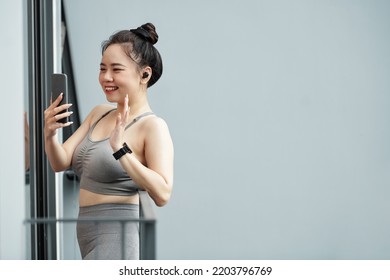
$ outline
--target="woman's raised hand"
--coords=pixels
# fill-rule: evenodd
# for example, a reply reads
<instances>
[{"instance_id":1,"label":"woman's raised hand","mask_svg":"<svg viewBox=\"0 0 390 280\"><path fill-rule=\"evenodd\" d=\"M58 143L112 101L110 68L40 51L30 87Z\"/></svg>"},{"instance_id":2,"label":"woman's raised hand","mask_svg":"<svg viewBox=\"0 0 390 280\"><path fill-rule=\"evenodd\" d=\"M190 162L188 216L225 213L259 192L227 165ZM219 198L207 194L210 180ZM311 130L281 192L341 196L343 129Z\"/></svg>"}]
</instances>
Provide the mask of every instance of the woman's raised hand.
<instances>
[{"instance_id":1,"label":"woman's raised hand","mask_svg":"<svg viewBox=\"0 0 390 280\"><path fill-rule=\"evenodd\" d=\"M70 126L73 122L70 121L65 123L57 122L65 117L69 117L73 112L71 111L67 111L63 113L59 113L66 110L72 106L72 104L65 104L58 106L63 98L63 94L61 93L56 100L52 101L50 106L44 111L44 123L45 121L44 129L44 133L46 138L49 138L55 136L58 128L62 128L65 127Z\"/></svg>"},{"instance_id":2,"label":"woman's raised hand","mask_svg":"<svg viewBox=\"0 0 390 280\"><path fill-rule=\"evenodd\" d=\"M128 96L126 95L123 108L118 112L116 120L116 124L115 127L111 133L110 138L110 144L114 151L118 150L122 147L123 143L123 137L125 128L128 120L129 114L128 100Z\"/></svg>"}]
</instances>

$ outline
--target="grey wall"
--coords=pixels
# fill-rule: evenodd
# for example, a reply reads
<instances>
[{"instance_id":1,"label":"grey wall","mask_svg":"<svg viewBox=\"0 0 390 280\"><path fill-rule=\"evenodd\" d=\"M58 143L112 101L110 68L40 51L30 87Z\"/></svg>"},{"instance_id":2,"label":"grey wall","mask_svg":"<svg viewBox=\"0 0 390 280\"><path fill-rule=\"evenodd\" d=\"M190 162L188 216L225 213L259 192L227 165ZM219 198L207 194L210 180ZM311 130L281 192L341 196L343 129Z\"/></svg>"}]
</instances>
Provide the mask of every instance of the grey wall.
<instances>
[{"instance_id":1,"label":"grey wall","mask_svg":"<svg viewBox=\"0 0 390 280\"><path fill-rule=\"evenodd\" d=\"M163 208L155 208L158 216L158 258L163 259L390 259L389 187L390 181L390 135L388 127L390 116L390 54L390 1L312 1L266 0L202 1L127 1L65 0L73 58L82 117L86 116L92 107L105 101L97 81L100 59L100 43L116 30L136 27L149 21L156 25L160 38L156 46L161 52L165 65L163 77L149 92L154 111L168 122L175 145L175 186L171 202Z\"/></svg>"},{"instance_id":2,"label":"grey wall","mask_svg":"<svg viewBox=\"0 0 390 280\"><path fill-rule=\"evenodd\" d=\"M0 68L0 82L2 86L0 118L1 135L0 142L1 150L0 173L0 259L24 259L27 257L26 248L26 229L24 223L26 207L25 194L24 145L23 109L24 105L25 84L27 77L25 74L25 51L24 47L26 43L25 38L24 20L25 18L23 1L19 0L17 1L0 1L0 23L1 45L0 60L3 64Z\"/></svg>"}]
</instances>

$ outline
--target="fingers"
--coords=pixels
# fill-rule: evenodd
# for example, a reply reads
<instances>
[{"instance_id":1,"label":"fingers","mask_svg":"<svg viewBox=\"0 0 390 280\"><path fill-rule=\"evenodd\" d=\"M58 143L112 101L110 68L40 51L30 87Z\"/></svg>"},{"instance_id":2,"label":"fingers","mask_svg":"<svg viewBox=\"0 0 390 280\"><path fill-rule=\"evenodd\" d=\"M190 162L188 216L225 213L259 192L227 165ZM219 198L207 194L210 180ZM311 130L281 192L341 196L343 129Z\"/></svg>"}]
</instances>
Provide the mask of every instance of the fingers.
<instances>
[{"instance_id":1,"label":"fingers","mask_svg":"<svg viewBox=\"0 0 390 280\"><path fill-rule=\"evenodd\" d=\"M124 117L128 112L129 110L128 101L128 95L126 95L124 99L124 102L123 107L121 111L121 113Z\"/></svg>"},{"instance_id":2,"label":"fingers","mask_svg":"<svg viewBox=\"0 0 390 280\"><path fill-rule=\"evenodd\" d=\"M125 106L128 111L129 105L129 100L128 93L125 97Z\"/></svg>"},{"instance_id":3,"label":"fingers","mask_svg":"<svg viewBox=\"0 0 390 280\"><path fill-rule=\"evenodd\" d=\"M45 137L49 138L54 137L57 133L57 129L58 129L62 128L67 127L73 124L71 121L66 123L55 122L51 121L53 122L46 123L45 126L44 131Z\"/></svg>"},{"instance_id":4,"label":"fingers","mask_svg":"<svg viewBox=\"0 0 390 280\"><path fill-rule=\"evenodd\" d=\"M52 105L47 108L44 113L45 115L45 119L51 118L55 116L59 113L68 109L73 105L71 104L65 104L60 106L52 108Z\"/></svg>"},{"instance_id":5,"label":"fingers","mask_svg":"<svg viewBox=\"0 0 390 280\"><path fill-rule=\"evenodd\" d=\"M54 108L53 111L54 115L56 115L63 112L67 111L72 105L73 104L65 104Z\"/></svg>"},{"instance_id":6,"label":"fingers","mask_svg":"<svg viewBox=\"0 0 390 280\"><path fill-rule=\"evenodd\" d=\"M122 126L124 126L128 120L129 114L129 107L128 105L129 99L127 94L124 99L124 105L120 112L119 110L118 112L117 121L117 125L120 124Z\"/></svg>"},{"instance_id":7,"label":"fingers","mask_svg":"<svg viewBox=\"0 0 390 280\"><path fill-rule=\"evenodd\" d=\"M54 113L57 114L57 113L67 109L71 106L73 105L71 104L65 104L59 105L63 98L63 93L62 93L53 101L51 98L51 103L47 110L54 110Z\"/></svg>"},{"instance_id":8,"label":"fingers","mask_svg":"<svg viewBox=\"0 0 390 280\"><path fill-rule=\"evenodd\" d=\"M120 109L117 114L116 119L116 123L114 128L111 133L110 138L110 143L113 150L118 150L121 145L122 142L123 144L123 136L129 115L128 97L126 94L124 101L123 108Z\"/></svg>"},{"instance_id":9,"label":"fingers","mask_svg":"<svg viewBox=\"0 0 390 280\"><path fill-rule=\"evenodd\" d=\"M66 112L54 115L54 118L56 122L66 117L68 117L73 114L73 111L68 111Z\"/></svg>"},{"instance_id":10,"label":"fingers","mask_svg":"<svg viewBox=\"0 0 390 280\"><path fill-rule=\"evenodd\" d=\"M60 125L59 128L67 127L73 124L73 121L70 121L66 123L58 123L58 122L56 123Z\"/></svg>"},{"instance_id":11,"label":"fingers","mask_svg":"<svg viewBox=\"0 0 390 280\"><path fill-rule=\"evenodd\" d=\"M44 127L45 133L45 135L50 137L56 135L57 129L67 127L74 123L70 121L65 123L57 122L60 120L73 114L73 112L71 111L66 111L73 105L71 104L64 104L57 107L56 105L58 105L62 98L62 96L60 96L45 110L44 114L45 128Z\"/></svg>"},{"instance_id":12,"label":"fingers","mask_svg":"<svg viewBox=\"0 0 390 280\"><path fill-rule=\"evenodd\" d=\"M59 93L61 94L56 98L57 99L53 101L52 98L52 96L50 100L51 105L49 106L54 106L54 107L58 106L61 101L62 101L63 97L63 93Z\"/></svg>"},{"instance_id":13,"label":"fingers","mask_svg":"<svg viewBox=\"0 0 390 280\"><path fill-rule=\"evenodd\" d=\"M121 125L122 119L122 115L119 113L118 112L116 119L116 126Z\"/></svg>"},{"instance_id":14,"label":"fingers","mask_svg":"<svg viewBox=\"0 0 390 280\"><path fill-rule=\"evenodd\" d=\"M127 123L126 122L126 115L121 115L123 114L118 113L116 120L116 128L121 129L119 130L124 130L125 127Z\"/></svg>"},{"instance_id":15,"label":"fingers","mask_svg":"<svg viewBox=\"0 0 390 280\"><path fill-rule=\"evenodd\" d=\"M53 123L49 126L49 129L54 131L60 128L66 127L71 125L72 124L74 123L71 121L70 121L66 123L55 122Z\"/></svg>"}]
</instances>

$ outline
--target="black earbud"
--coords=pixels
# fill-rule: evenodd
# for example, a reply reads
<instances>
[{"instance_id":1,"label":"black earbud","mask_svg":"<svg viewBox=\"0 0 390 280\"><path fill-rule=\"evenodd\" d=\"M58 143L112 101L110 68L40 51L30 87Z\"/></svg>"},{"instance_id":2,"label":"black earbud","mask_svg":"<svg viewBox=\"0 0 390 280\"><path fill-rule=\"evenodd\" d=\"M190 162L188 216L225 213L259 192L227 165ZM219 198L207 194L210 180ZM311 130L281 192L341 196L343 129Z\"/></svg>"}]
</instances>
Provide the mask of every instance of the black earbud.
<instances>
[{"instance_id":1,"label":"black earbud","mask_svg":"<svg viewBox=\"0 0 390 280\"><path fill-rule=\"evenodd\" d=\"M147 78L149 75L147 72L144 72L142 76L143 79Z\"/></svg>"}]
</instances>

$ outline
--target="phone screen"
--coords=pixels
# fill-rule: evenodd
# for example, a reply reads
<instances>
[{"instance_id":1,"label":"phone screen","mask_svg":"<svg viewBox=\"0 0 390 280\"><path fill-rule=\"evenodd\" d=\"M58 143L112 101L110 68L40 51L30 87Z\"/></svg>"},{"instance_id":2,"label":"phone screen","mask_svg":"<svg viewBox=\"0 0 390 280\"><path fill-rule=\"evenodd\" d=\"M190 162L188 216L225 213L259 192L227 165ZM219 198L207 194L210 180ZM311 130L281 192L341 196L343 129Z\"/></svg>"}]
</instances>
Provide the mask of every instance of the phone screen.
<instances>
[{"instance_id":1,"label":"phone screen","mask_svg":"<svg viewBox=\"0 0 390 280\"><path fill-rule=\"evenodd\" d=\"M61 93L63 93L63 98L58 106L69 103L68 102L68 97L67 99L68 94L67 89L67 78L66 74L60 74L54 73L56 74L52 74L52 86L51 99L52 101L56 100ZM63 123L67 123L69 121L68 117L64 117L66 118L59 119L57 122ZM61 114L67 111L68 110L64 110L60 112L57 114Z\"/></svg>"}]
</instances>

